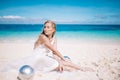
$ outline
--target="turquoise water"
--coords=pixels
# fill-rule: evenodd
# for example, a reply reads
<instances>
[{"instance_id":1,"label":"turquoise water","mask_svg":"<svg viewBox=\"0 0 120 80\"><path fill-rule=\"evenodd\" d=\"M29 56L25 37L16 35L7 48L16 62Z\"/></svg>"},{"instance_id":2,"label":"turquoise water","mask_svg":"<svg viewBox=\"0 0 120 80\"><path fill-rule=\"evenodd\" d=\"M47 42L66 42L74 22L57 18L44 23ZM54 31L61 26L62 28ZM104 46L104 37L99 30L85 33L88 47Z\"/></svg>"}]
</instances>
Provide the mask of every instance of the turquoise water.
<instances>
[{"instance_id":1,"label":"turquoise water","mask_svg":"<svg viewBox=\"0 0 120 80\"><path fill-rule=\"evenodd\" d=\"M60 39L67 39L82 40L86 39L87 40L102 40L115 41L119 42L120 40L120 25L83 25L67 24L61 24L57 25L57 31L55 36ZM41 33L43 25L32 25L28 24L30 25L20 24L1 24L0 27L0 42L22 42L26 41L33 42L37 39L38 35Z\"/></svg>"}]
</instances>

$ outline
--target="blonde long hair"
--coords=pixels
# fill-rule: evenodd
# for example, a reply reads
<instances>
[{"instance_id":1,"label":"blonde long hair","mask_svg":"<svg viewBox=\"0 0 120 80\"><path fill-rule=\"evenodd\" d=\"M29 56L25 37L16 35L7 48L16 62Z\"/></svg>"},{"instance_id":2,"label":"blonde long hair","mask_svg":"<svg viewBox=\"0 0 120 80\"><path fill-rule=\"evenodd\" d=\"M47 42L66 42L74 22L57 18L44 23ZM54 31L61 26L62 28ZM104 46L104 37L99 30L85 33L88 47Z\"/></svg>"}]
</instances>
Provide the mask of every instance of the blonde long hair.
<instances>
[{"instance_id":1,"label":"blonde long hair","mask_svg":"<svg viewBox=\"0 0 120 80\"><path fill-rule=\"evenodd\" d=\"M45 22L44 25L47 23L51 23L53 28L55 29L55 32L53 32L52 37L54 37L56 30L56 24L52 21L49 20ZM37 41L36 41L34 45L34 50L39 44L39 37ZM48 37L44 32L44 27L43 30L41 34L43 34L47 37ZM40 36L40 35L39 34L39 36Z\"/></svg>"},{"instance_id":2,"label":"blonde long hair","mask_svg":"<svg viewBox=\"0 0 120 80\"><path fill-rule=\"evenodd\" d=\"M52 37L54 37L56 30L56 26L55 22L54 22L50 20L47 21L43 24L45 25L47 23L51 23L53 28L55 29L55 32L53 32ZM43 34L48 37L49 36L45 35L44 31L44 27L43 30L41 34Z\"/></svg>"}]
</instances>

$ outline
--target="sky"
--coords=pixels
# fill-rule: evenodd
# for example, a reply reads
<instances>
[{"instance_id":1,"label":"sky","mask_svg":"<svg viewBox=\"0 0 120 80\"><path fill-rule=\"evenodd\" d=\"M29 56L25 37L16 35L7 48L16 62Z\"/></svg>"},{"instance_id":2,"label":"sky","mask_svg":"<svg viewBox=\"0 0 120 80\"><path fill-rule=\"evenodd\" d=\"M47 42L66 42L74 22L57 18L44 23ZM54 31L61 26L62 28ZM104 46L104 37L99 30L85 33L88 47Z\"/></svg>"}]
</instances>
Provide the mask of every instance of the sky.
<instances>
[{"instance_id":1,"label":"sky","mask_svg":"<svg viewBox=\"0 0 120 80\"><path fill-rule=\"evenodd\" d=\"M51 20L54 21L59 24L59 23L62 24L120 24L120 0L0 0L0 24L40 24L47 20Z\"/></svg>"}]
</instances>

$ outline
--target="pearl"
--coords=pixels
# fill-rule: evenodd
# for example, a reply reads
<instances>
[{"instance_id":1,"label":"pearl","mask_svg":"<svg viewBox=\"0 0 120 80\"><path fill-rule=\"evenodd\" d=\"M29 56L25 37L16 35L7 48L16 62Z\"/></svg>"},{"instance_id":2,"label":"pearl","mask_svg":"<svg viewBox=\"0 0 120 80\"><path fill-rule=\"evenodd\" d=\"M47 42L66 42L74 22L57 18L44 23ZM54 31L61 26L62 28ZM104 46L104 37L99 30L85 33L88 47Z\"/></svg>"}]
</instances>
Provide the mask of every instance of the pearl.
<instances>
[{"instance_id":1,"label":"pearl","mask_svg":"<svg viewBox=\"0 0 120 80\"><path fill-rule=\"evenodd\" d=\"M26 65L22 66L19 70L19 71L22 75L23 74L29 75L34 73L34 72L33 68L28 65Z\"/></svg>"},{"instance_id":2,"label":"pearl","mask_svg":"<svg viewBox=\"0 0 120 80\"><path fill-rule=\"evenodd\" d=\"M19 79L17 80L28 80L33 78L34 74L34 70L31 66L27 65L23 65L19 70L19 74L17 78Z\"/></svg>"}]
</instances>

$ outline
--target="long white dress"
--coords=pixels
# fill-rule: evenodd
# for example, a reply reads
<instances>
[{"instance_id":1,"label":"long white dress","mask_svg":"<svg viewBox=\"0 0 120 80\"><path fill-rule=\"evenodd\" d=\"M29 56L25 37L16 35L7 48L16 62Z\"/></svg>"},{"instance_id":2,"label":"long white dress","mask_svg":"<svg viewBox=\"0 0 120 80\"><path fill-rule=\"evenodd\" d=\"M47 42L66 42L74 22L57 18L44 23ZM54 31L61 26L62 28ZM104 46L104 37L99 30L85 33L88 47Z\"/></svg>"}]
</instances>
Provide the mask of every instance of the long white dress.
<instances>
[{"instance_id":1,"label":"long white dress","mask_svg":"<svg viewBox=\"0 0 120 80\"><path fill-rule=\"evenodd\" d=\"M9 63L4 66L0 69L0 71L5 72L6 72L12 69L15 69L19 71L20 67L24 65L28 65L32 67L35 71L39 71L45 73L43 72L48 72L52 70L53 70L58 67L59 64L58 63L53 57L53 54L51 50L50 50L46 47L45 46L43 43L42 45L40 45L35 49L33 51L31 55L27 57L14 61L11 63ZM53 44L54 40L53 38L53 41L50 43Z\"/></svg>"}]
</instances>

